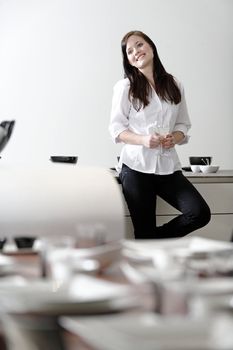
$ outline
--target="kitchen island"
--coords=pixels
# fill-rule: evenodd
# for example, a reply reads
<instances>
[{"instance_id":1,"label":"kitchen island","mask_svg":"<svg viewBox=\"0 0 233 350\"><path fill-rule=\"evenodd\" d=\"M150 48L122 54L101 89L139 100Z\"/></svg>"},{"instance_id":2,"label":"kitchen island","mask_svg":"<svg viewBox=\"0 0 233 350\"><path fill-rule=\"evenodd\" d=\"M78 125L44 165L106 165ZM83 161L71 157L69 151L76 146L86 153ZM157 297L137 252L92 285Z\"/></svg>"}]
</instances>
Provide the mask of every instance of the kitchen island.
<instances>
[{"instance_id":1,"label":"kitchen island","mask_svg":"<svg viewBox=\"0 0 233 350\"><path fill-rule=\"evenodd\" d=\"M202 195L210 207L211 211L211 222L203 228L193 232L189 235L196 235L212 239L229 241L232 239L233 231L233 170L219 170L218 172L205 174L203 173L183 172L184 174L194 185ZM164 201L158 197L157 206L157 224L161 225L170 220L180 213ZM124 203L125 207L125 216L126 234L127 238L133 238L133 229L131 220L126 203ZM120 184L117 172L112 169L112 172Z\"/></svg>"}]
</instances>

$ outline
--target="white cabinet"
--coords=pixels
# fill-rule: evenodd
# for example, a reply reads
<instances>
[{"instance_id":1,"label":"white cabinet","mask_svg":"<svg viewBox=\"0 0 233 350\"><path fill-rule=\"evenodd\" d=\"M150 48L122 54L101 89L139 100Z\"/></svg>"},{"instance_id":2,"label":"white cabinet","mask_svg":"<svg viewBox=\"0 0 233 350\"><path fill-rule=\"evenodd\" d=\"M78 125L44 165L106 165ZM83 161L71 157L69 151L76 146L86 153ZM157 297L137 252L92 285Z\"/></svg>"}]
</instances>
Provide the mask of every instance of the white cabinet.
<instances>
[{"instance_id":1,"label":"white cabinet","mask_svg":"<svg viewBox=\"0 0 233 350\"><path fill-rule=\"evenodd\" d=\"M230 241L233 233L233 171L220 171L215 174L208 174L208 176L201 174L190 174L186 173L187 178L190 180L202 195L208 204L211 210L211 221L204 227L191 233L190 235L196 235L208 238ZM163 199L158 198L157 207L157 224L161 225L170 220L179 213L179 212L162 200ZM125 205L125 214L126 234L128 238L133 238L133 228L130 216L126 204Z\"/></svg>"}]
</instances>

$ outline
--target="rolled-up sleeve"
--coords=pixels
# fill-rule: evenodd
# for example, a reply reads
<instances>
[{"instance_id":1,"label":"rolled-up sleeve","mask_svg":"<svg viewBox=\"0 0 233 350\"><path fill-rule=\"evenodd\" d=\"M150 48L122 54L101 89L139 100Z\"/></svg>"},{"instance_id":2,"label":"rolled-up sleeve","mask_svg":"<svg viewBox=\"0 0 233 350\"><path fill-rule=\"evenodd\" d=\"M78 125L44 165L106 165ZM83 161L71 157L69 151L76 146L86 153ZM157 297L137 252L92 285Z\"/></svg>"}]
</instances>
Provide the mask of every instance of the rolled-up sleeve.
<instances>
[{"instance_id":1,"label":"rolled-up sleeve","mask_svg":"<svg viewBox=\"0 0 233 350\"><path fill-rule=\"evenodd\" d=\"M191 127L191 122L190 120L185 97L184 89L182 85L179 86L181 93L181 101L179 104L177 119L174 127L173 131L181 131L185 136L185 138L179 143L180 145L183 144L187 143L190 137L188 134L188 132Z\"/></svg>"},{"instance_id":2,"label":"rolled-up sleeve","mask_svg":"<svg viewBox=\"0 0 233 350\"><path fill-rule=\"evenodd\" d=\"M118 138L119 134L125 130L127 130L129 125L129 116L130 108L131 104L128 97L129 87L129 83L127 79L123 79L116 83L114 87L113 92L112 104L110 122L109 127L109 131L112 138L115 143L121 142Z\"/></svg>"}]
</instances>

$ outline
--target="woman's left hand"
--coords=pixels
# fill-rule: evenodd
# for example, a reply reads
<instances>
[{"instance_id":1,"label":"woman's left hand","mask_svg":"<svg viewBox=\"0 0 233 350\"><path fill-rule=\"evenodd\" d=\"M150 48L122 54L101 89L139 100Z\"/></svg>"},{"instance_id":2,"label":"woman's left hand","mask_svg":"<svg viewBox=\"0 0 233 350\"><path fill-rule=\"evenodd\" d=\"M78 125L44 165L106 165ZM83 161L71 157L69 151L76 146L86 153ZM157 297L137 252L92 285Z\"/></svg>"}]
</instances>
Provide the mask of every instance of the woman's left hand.
<instances>
[{"instance_id":1,"label":"woman's left hand","mask_svg":"<svg viewBox=\"0 0 233 350\"><path fill-rule=\"evenodd\" d=\"M167 134L162 140L161 142L163 147L166 149L169 149L174 147L175 145L175 139L173 134Z\"/></svg>"}]
</instances>

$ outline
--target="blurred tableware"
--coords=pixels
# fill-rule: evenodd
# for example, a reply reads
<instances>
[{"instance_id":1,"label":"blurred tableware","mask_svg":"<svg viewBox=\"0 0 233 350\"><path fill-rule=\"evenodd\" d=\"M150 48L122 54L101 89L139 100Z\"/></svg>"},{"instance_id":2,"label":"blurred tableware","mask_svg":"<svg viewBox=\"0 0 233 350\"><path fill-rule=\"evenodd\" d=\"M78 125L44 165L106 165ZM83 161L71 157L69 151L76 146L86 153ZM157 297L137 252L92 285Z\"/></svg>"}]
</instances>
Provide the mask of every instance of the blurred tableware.
<instances>
[{"instance_id":1,"label":"blurred tableware","mask_svg":"<svg viewBox=\"0 0 233 350\"><path fill-rule=\"evenodd\" d=\"M214 321L209 318L197 319L187 319L187 317L166 317L147 312L149 313L128 313L112 315L105 315L81 318L79 317L62 317L61 322L62 326L67 330L82 337L92 347L104 350L153 350L157 349L170 350L213 350L214 339L211 339L211 332ZM217 350L221 350L220 346Z\"/></svg>"},{"instance_id":2,"label":"blurred tableware","mask_svg":"<svg viewBox=\"0 0 233 350\"><path fill-rule=\"evenodd\" d=\"M15 237L14 240L16 245L18 249L32 249L34 245L34 243L36 239L36 237L22 236L18 237Z\"/></svg>"},{"instance_id":3,"label":"blurred tableware","mask_svg":"<svg viewBox=\"0 0 233 350\"><path fill-rule=\"evenodd\" d=\"M76 262L80 261L81 260L94 260L98 262L100 271L101 270L103 270L113 265L121 260L122 256L122 247L120 243L118 242L114 242L106 244L89 248L76 249L72 249L70 253L72 263L75 267Z\"/></svg>"},{"instance_id":4,"label":"blurred tableware","mask_svg":"<svg viewBox=\"0 0 233 350\"><path fill-rule=\"evenodd\" d=\"M215 296L220 295L232 295L233 293L233 279L226 277L217 277L215 278L203 279L199 279L197 284L196 282L196 284L192 286L192 293L196 294L207 295L211 295Z\"/></svg>"},{"instance_id":5,"label":"blurred tableware","mask_svg":"<svg viewBox=\"0 0 233 350\"><path fill-rule=\"evenodd\" d=\"M218 252L231 251L233 248L231 242L219 241L209 239L205 239L201 237L193 236L195 237L189 237L178 240L172 239L146 242L142 241L123 241L123 255L131 265L137 269L138 273L142 273L144 276L153 281L160 279L176 279L182 277L186 278L211 277L216 276L216 270L214 261L215 253L218 257ZM229 266L231 263L225 265L230 269L224 273L232 274Z\"/></svg>"},{"instance_id":6,"label":"blurred tableware","mask_svg":"<svg viewBox=\"0 0 233 350\"><path fill-rule=\"evenodd\" d=\"M81 274L72 279L66 288L56 285L52 280L35 280L32 284L29 280L24 283L14 283L14 281L6 283L0 283L0 307L7 313L20 313L33 312L39 314L87 314L104 313L122 311L140 305L140 296L136 294L134 288L130 286L103 280Z\"/></svg>"},{"instance_id":7,"label":"blurred tableware","mask_svg":"<svg viewBox=\"0 0 233 350\"><path fill-rule=\"evenodd\" d=\"M233 246L232 249L228 249L212 252L210 255L210 262L215 276L229 276L233 277Z\"/></svg>"},{"instance_id":8,"label":"blurred tableware","mask_svg":"<svg viewBox=\"0 0 233 350\"><path fill-rule=\"evenodd\" d=\"M121 251L122 248L120 243L114 242L103 245L86 248L68 248L47 249L45 256L43 260L45 265L45 271L44 275L53 280L60 286L65 285L76 275L80 273L89 274L96 274L103 271L108 268L121 261L122 256Z\"/></svg>"},{"instance_id":9,"label":"blurred tableware","mask_svg":"<svg viewBox=\"0 0 233 350\"><path fill-rule=\"evenodd\" d=\"M50 250L61 249L69 249L74 247L75 243L75 239L73 236L67 235L61 235L57 236L52 236L44 237L41 239L42 247L48 251Z\"/></svg>"},{"instance_id":10,"label":"blurred tableware","mask_svg":"<svg viewBox=\"0 0 233 350\"><path fill-rule=\"evenodd\" d=\"M185 247L176 247L172 250L171 250L170 254L184 266L198 275L202 277L213 277L216 273L214 263L214 258L225 254L224 252L233 252L233 247L231 242L219 241L209 239L205 239L200 237L190 237L189 244Z\"/></svg>"},{"instance_id":11,"label":"blurred tableware","mask_svg":"<svg viewBox=\"0 0 233 350\"><path fill-rule=\"evenodd\" d=\"M70 269L69 270L68 260L69 254L66 253L75 246L75 239L73 236L65 235L63 236L58 236L44 237L41 241L40 253L41 265L41 276L44 277L54 278L60 281L59 283L62 283L69 279Z\"/></svg>"},{"instance_id":12,"label":"blurred tableware","mask_svg":"<svg viewBox=\"0 0 233 350\"><path fill-rule=\"evenodd\" d=\"M82 259L80 260L76 260L72 263L72 272L73 274L82 273L89 275L95 275L99 273L100 269L100 265L98 261L94 259Z\"/></svg>"},{"instance_id":13,"label":"blurred tableware","mask_svg":"<svg viewBox=\"0 0 233 350\"><path fill-rule=\"evenodd\" d=\"M210 165L212 161L212 157L210 156L191 156L190 155L189 160L190 165Z\"/></svg>"},{"instance_id":14,"label":"blurred tableware","mask_svg":"<svg viewBox=\"0 0 233 350\"><path fill-rule=\"evenodd\" d=\"M2 250L3 249L5 244L7 240L7 239L5 236L4 238L0 238L0 250Z\"/></svg>"},{"instance_id":15,"label":"blurred tableware","mask_svg":"<svg viewBox=\"0 0 233 350\"><path fill-rule=\"evenodd\" d=\"M200 165L200 169L203 173L207 174L205 173L215 173L219 170L219 166L207 165Z\"/></svg>"},{"instance_id":16,"label":"blurred tableware","mask_svg":"<svg viewBox=\"0 0 233 350\"><path fill-rule=\"evenodd\" d=\"M171 249L171 254L174 255L180 256L185 255L190 257L199 259L202 258L208 258L211 253L218 252L226 250L233 249L232 243L224 241L208 239L209 238L204 238L197 236L187 238L182 241L187 243L182 246L181 244L175 246L175 244L173 249Z\"/></svg>"},{"instance_id":17,"label":"blurred tableware","mask_svg":"<svg viewBox=\"0 0 233 350\"><path fill-rule=\"evenodd\" d=\"M198 165L191 165L191 168L192 172L197 173L201 171L200 168L200 166Z\"/></svg>"},{"instance_id":18,"label":"blurred tableware","mask_svg":"<svg viewBox=\"0 0 233 350\"><path fill-rule=\"evenodd\" d=\"M146 252L149 254L143 254L143 252L137 251L132 251L129 249L125 249L123 253L124 256L128 261L129 266L124 265L124 271L134 283L144 282L150 284L152 288L152 292L154 299L153 309L158 313L165 315L187 314L189 311L189 291L186 287L189 278L192 284L194 274L186 270L185 265L178 262L173 257L166 249L158 248L154 248L153 252Z\"/></svg>"},{"instance_id":19,"label":"blurred tableware","mask_svg":"<svg viewBox=\"0 0 233 350\"><path fill-rule=\"evenodd\" d=\"M193 296L191 302L191 313L194 318L199 317L213 317L215 318L220 315L231 318L232 323L231 328L232 330L233 322L232 314L233 316L232 293L220 294L215 294L205 293L207 294L193 292Z\"/></svg>"},{"instance_id":20,"label":"blurred tableware","mask_svg":"<svg viewBox=\"0 0 233 350\"><path fill-rule=\"evenodd\" d=\"M44 260L42 263L42 267L43 267L45 271L44 274L48 279L53 281L54 285L57 288L63 287L66 288L72 277L72 271L70 261L70 254L68 249L64 248L56 248L54 249L50 249L46 251ZM44 263L45 266L43 266Z\"/></svg>"},{"instance_id":21,"label":"blurred tableware","mask_svg":"<svg viewBox=\"0 0 233 350\"><path fill-rule=\"evenodd\" d=\"M101 224L80 223L76 225L76 228L77 232L75 238L75 246L78 248L89 248L102 245L106 243L107 234L106 229L103 224Z\"/></svg>"},{"instance_id":22,"label":"blurred tableware","mask_svg":"<svg viewBox=\"0 0 233 350\"><path fill-rule=\"evenodd\" d=\"M166 316L170 315L186 315L190 314L191 310L190 302L191 298L191 294L190 290L192 285L196 282L192 279L185 279L186 276L181 276L173 280L165 280L155 281L155 285L158 299L155 311L156 312Z\"/></svg>"}]
</instances>

